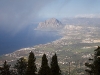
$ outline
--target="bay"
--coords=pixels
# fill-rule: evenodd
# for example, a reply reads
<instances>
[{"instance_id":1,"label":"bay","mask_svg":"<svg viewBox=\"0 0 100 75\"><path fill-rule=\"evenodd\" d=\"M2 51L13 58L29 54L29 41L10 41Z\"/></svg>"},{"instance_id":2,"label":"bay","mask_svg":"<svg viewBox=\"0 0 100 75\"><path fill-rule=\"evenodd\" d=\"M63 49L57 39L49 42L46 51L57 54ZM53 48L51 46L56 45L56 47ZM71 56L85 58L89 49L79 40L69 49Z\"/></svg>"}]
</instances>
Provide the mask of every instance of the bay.
<instances>
[{"instance_id":1,"label":"bay","mask_svg":"<svg viewBox=\"0 0 100 75\"><path fill-rule=\"evenodd\" d=\"M57 36L57 32L53 31L42 31L34 30L35 27L31 26L29 27L27 27L22 30L14 35L13 36L9 33L0 32L0 55L1 55L13 52L19 49L28 47L32 47L36 45L43 44L45 44L53 41L61 37L58 35Z\"/></svg>"}]
</instances>

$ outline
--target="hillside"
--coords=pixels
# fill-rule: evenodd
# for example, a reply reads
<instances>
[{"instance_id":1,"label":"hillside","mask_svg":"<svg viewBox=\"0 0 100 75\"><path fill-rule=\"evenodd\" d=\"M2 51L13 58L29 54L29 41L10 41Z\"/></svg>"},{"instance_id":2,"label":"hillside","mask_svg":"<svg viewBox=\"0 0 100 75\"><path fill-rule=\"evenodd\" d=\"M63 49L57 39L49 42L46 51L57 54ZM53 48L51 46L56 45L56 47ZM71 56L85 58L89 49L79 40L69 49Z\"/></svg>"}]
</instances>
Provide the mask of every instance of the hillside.
<instances>
[{"instance_id":1,"label":"hillside","mask_svg":"<svg viewBox=\"0 0 100 75\"><path fill-rule=\"evenodd\" d=\"M52 30L56 31L54 30L60 30L58 29L62 28L62 23L58 20L54 18L50 18L52 19L49 19L43 22L40 22L37 27L36 30L44 30L48 31Z\"/></svg>"},{"instance_id":2,"label":"hillside","mask_svg":"<svg viewBox=\"0 0 100 75\"><path fill-rule=\"evenodd\" d=\"M99 31L100 33L100 28L98 27L88 26L87 28L87 26L71 25L65 25L65 26L61 32L59 33L62 37L61 38L50 43L37 45L33 47L25 48L23 48L12 53L7 54L0 57L0 63L2 64L4 60L8 60L9 64L10 63L14 62L21 57L23 57L27 58L30 51L33 51L35 53L37 60L36 60L38 68L41 64L40 63L42 55L45 53L47 54L49 60L53 54L56 53L57 53L59 61L60 66L63 71L65 72L68 68L68 62L71 62L72 65L70 66L73 67L75 69L76 67L75 66L77 65L77 68L81 68L80 67L84 69L84 64L89 57L91 57L91 53L92 55L94 48L95 50L97 46L100 45L100 35ZM81 65L79 65L80 63Z\"/></svg>"},{"instance_id":3,"label":"hillside","mask_svg":"<svg viewBox=\"0 0 100 75\"><path fill-rule=\"evenodd\" d=\"M30 51L33 51L34 52L36 56L36 61L38 69L39 68L41 64L41 58L44 53L48 56L49 63L51 58L54 53L57 53L58 58L60 67L62 68L60 69L64 72L68 71L69 63L70 61L71 65L71 72L74 72L76 69L83 70L82 72L83 72L85 67L84 64L94 51L96 48L96 47L100 45L100 27L96 26L86 25L76 25L78 24L72 25L67 24L63 25L58 33L55 33L55 35L59 35L62 37L56 40L46 44L42 44L31 47L25 48L20 49L15 51L11 53L0 56L0 65L2 65L2 64L6 59L9 63L13 64L17 61L16 60L20 58L21 57L23 57L27 59L28 56ZM58 26L56 27L60 27L61 23L55 19L56 20L52 20L52 21L52 23L48 24L51 20L48 21L48 20L44 23L48 25L47 29L48 28L50 27L49 25L53 24L57 24L58 22ZM54 30L53 29L51 30L52 29L49 30L54 31L55 29L56 25L53 25ZM41 24L40 23L40 27L37 27L43 30L41 27ZM43 25L44 27L42 28L45 28L44 24ZM51 27L52 28L52 26Z\"/></svg>"},{"instance_id":4,"label":"hillside","mask_svg":"<svg viewBox=\"0 0 100 75\"><path fill-rule=\"evenodd\" d=\"M100 26L100 18L88 18L81 17L77 18L65 18L61 20L63 21L60 21L64 24L71 25L78 25L91 26Z\"/></svg>"}]
</instances>

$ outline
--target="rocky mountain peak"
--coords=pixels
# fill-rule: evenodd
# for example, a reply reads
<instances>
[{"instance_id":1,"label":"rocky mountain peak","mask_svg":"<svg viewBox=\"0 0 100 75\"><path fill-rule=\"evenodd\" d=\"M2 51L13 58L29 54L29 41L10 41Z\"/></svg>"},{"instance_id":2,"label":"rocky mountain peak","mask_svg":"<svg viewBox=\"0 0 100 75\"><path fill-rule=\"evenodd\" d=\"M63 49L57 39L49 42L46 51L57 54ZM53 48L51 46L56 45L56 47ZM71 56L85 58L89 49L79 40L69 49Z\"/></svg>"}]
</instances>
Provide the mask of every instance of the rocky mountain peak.
<instances>
[{"instance_id":1,"label":"rocky mountain peak","mask_svg":"<svg viewBox=\"0 0 100 75\"><path fill-rule=\"evenodd\" d=\"M57 24L57 23L61 24L61 22L54 18L51 18L51 19L44 21L47 23Z\"/></svg>"},{"instance_id":2,"label":"rocky mountain peak","mask_svg":"<svg viewBox=\"0 0 100 75\"><path fill-rule=\"evenodd\" d=\"M45 30L43 29L48 30L57 30L57 29L62 27L62 23L58 20L54 18L50 18L52 19L49 19L43 22L40 22L37 28L37 30L43 30L41 29Z\"/></svg>"}]
</instances>

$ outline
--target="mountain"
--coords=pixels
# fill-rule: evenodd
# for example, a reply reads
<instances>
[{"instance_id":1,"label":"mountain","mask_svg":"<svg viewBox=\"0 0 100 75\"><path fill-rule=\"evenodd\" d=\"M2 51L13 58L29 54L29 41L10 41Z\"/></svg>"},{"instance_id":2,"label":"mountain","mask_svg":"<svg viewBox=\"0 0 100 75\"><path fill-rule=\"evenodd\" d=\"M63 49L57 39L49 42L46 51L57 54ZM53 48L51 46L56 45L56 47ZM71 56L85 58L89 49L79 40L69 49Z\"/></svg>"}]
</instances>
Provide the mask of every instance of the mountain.
<instances>
[{"instance_id":1,"label":"mountain","mask_svg":"<svg viewBox=\"0 0 100 75\"><path fill-rule=\"evenodd\" d=\"M68 62L71 62L71 71L77 68L78 70L78 68L85 69L84 64L89 57L91 57L91 55L96 48L96 46L100 45L100 27L93 26L87 25L89 26L85 25L72 25L74 24L70 25L66 24L67 25L63 26L62 31L59 32L59 33L61 36L62 37L58 39L49 43L37 45L33 47L23 48L12 53L7 54L0 57L0 64L2 64L4 60L7 60L9 62L14 62L21 57L23 57L27 58L30 51L33 51L36 57L36 62L38 67L39 66L41 65L41 58L44 53L47 54L49 60L51 58L54 53L56 53L58 57L59 64L62 70L66 72L66 69L67 71L69 67ZM56 21L58 20L54 19L56 20L49 20L49 22L53 22L49 24L48 23L48 20L42 23L47 23L46 25L54 24L55 24L55 21L57 25L58 22L59 24L59 20L57 23ZM79 22L81 22L80 19ZM40 29L42 29L41 26Z\"/></svg>"},{"instance_id":2,"label":"mountain","mask_svg":"<svg viewBox=\"0 0 100 75\"><path fill-rule=\"evenodd\" d=\"M47 54L49 60L51 58L54 53L56 53L58 57L59 63L62 70L63 68L63 71L66 71L66 67L68 67L68 65L66 65L70 60L71 64L71 67L76 68L75 65L75 64L80 63L82 64L82 68L84 68L84 64L87 58L88 59L91 55L92 52L93 54L93 50L97 47L95 46L100 45L100 35L99 31L100 33L100 28L98 27L88 26L87 28L87 26L71 25L66 25L60 33L63 36L57 40L53 41L50 43L37 45L33 47L23 48L16 51L12 53L7 54L0 57L0 61L1 65L6 59L9 62L14 62L21 57L23 57L27 58L29 54L30 51L33 51L36 57L36 62L38 67L39 66L41 65L40 59L41 61L41 58L44 53Z\"/></svg>"},{"instance_id":3,"label":"mountain","mask_svg":"<svg viewBox=\"0 0 100 75\"><path fill-rule=\"evenodd\" d=\"M92 26L99 26L100 28L100 18L66 18L62 19L62 21L63 24L72 25L79 25Z\"/></svg>"},{"instance_id":4,"label":"mountain","mask_svg":"<svg viewBox=\"0 0 100 75\"><path fill-rule=\"evenodd\" d=\"M58 20L54 18L50 18L52 19L49 19L43 22L40 22L37 28L35 29L38 30L46 30L48 31L51 30L49 31L53 30L57 30L61 28L62 28L62 23Z\"/></svg>"}]
</instances>

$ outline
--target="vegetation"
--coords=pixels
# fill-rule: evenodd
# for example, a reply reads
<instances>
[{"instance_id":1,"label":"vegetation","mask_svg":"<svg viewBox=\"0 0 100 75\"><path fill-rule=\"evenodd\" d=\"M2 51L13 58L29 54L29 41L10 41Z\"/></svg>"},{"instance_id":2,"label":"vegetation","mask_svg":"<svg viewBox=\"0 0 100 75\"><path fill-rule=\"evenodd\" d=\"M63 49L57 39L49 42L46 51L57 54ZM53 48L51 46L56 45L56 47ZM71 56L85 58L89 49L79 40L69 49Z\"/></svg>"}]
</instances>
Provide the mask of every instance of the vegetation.
<instances>
[{"instance_id":1,"label":"vegetation","mask_svg":"<svg viewBox=\"0 0 100 75\"><path fill-rule=\"evenodd\" d=\"M89 61L93 61L91 62L87 63L89 62L85 63L85 66L87 66L87 69L85 71L91 75L100 75L100 47L98 45L98 47L95 51L94 49L94 54L93 58L89 58Z\"/></svg>"},{"instance_id":2,"label":"vegetation","mask_svg":"<svg viewBox=\"0 0 100 75\"><path fill-rule=\"evenodd\" d=\"M42 61L41 66L39 70L38 75L51 75L51 70L48 64L48 61L45 53L42 58Z\"/></svg>"},{"instance_id":3,"label":"vegetation","mask_svg":"<svg viewBox=\"0 0 100 75\"><path fill-rule=\"evenodd\" d=\"M61 71L59 65L58 64L57 55L56 54L52 57L51 66L52 75L61 75Z\"/></svg>"},{"instance_id":4,"label":"vegetation","mask_svg":"<svg viewBox=\"0 0 100 75\"><path fill-rule=\"evenodd\" d=\"M24 75L26 71L27 64L26 60L22 57L23 58L18 59L14 67L17 71L17 74L20 75Z\"/></svg>"},{"instance_id":5,"label":"vegetation","mask_svg":"<svg viewBox=\"0 0 100 75\"><path fill-rule=\"evenodd\" d=\"M35 62L36 60L35 56L33 52L30 52L28 60L28 63L25 75L36 75L37 69Z\"/></svg>"},{"instance_id":6,"label":"vegetation","mask_svg":"<svg viewBox=\"0 0 100 75\"><path fill-rule=\"evenodd\" d=\"M8 62L6 60L3 65L4 66L0 68L0 74L3 75L11 75L10 70L10 65L6 63Z\"/></svg>"},{"instance_id":7,"label":"vegetation","mask_svg":"<svg viewBox=\"0 0 100 75\"><path fill-rule=\"evenodd\" d=\"M0 75L63 75L61 74L70 75L89 75L87 74L92 75L100 75L100 48L98 45L98 48L94 50L94 53L91 58L87 59L90 61L86 63L85 62L85 66L88 68L85 69L86 73L84 73L83 66L81 66L81 63L73 63L76 64L76 65L77 66L73 65L72 64L69 60L69 64L68 62L66 69L66 72L61 71L61 70L58 64L58 59L56 53L52 56L51 61L52 62L48 63L48 59L46 55L47 54L43 54L40 68L39 68L37 72L36 59L34 53L31 51L29 54L28 61L26 61L26 59L22 57L19 59L17 61L14 66L15 67L13 67L7 63L7 61L4 62L2 66L1 68L0 66Z\"/></svg>"}]
</instances>

